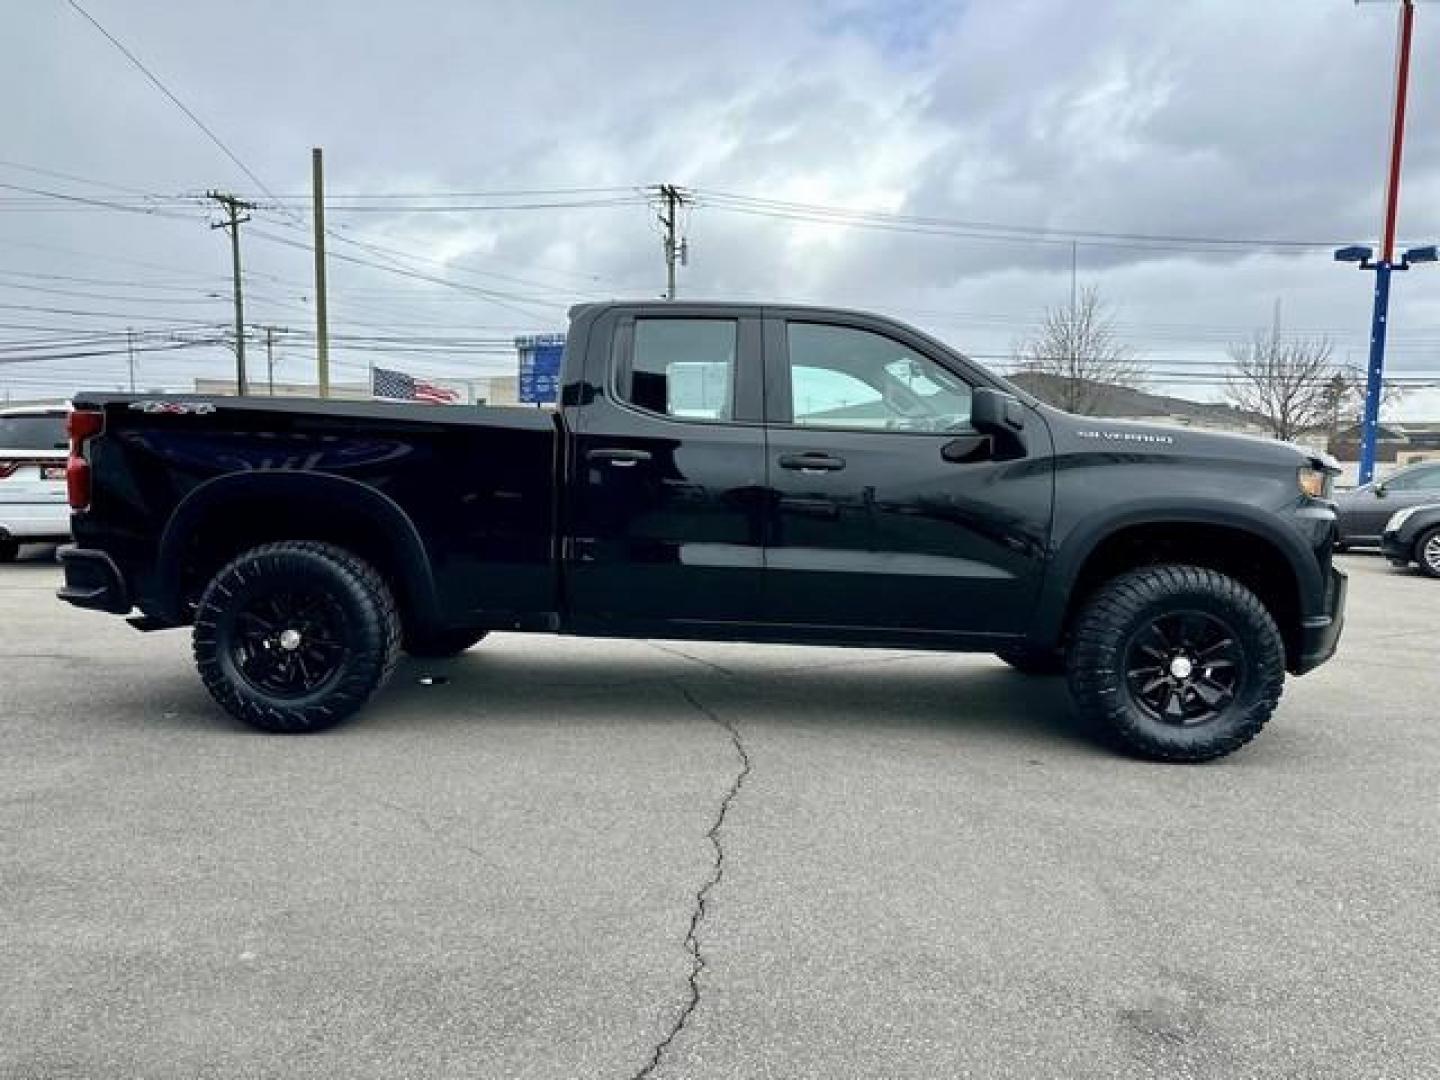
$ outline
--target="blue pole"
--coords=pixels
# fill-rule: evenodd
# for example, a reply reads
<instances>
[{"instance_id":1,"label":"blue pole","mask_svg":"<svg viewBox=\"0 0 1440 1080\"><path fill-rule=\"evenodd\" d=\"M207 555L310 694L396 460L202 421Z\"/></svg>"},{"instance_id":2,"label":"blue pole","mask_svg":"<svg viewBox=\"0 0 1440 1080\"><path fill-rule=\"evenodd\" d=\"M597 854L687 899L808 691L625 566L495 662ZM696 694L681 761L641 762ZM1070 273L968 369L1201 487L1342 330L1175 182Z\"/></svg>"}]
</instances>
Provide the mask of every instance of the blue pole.
<instances>
[{"instance_id":1,"label":"blue pole","mask_svg":"<svg viewBox=\"0 0 1440 1080\"><path fill-rule=\"evenodd\" d=\"M1382 398L1384 361L1392 263L1380 260L1375 266L1376 279L1363 429L1359 478L1361 484L1369 483L1374 478L1377 445L1379 413Z\"/></svg>"}]
</instances>

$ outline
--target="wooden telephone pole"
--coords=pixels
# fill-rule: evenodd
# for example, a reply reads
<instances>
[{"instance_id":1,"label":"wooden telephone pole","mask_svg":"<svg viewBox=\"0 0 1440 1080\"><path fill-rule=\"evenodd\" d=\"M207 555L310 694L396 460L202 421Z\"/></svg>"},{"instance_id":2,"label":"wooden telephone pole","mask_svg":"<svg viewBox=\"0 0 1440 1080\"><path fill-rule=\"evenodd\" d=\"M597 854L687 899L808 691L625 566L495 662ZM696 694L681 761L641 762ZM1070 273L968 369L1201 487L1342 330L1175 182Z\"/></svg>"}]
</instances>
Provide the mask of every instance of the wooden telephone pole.
<instances>
[{"instance_id":1,"label":"wooden telephone pole","mask_svg":"<svg viewBox=\"0 0 1440 1080\"><path fill-rule=\"evenodd\" d=\"M235 320L236 386L238 395L245 396L248 392L245 357L242 279L239 232L239 225L250 220L248 213L241 213L255 209L255 205L230 194L213 191L207 192L207 196L221 205L227 216L227 220L213 224L211 228L225 228L230 232L232 250Z\"/></svg>"},{"instance_id":2,"label":"wooden telephone pole","mask_svg":"<svg viewBox=\"0 0 1440 1080\"><path fill-rule=\"evenodd\" d=\"M663 244L667 269L667 284L664 299L673 301L676 297L676 269L677 261L683 266L688 260L688 249L686 241L682 238L677 241L678 217L679 211L689 200L688 194L677 186L663 183L656 188L663 205L657 216L664 230Z\"/></svg>"},{"instance_id":3,"label":"wooden telephone pole","mask_svg":"<svg viewBox=\"0 0 1440 1080\"><path fill-rule=\"evenodd\" d=\"M329 378L327 292L326 287L323 164L323 149L315 146L312 150L312 185L315 275L317 362L317 375L318 393L321 398L328 398L330 389Z\"/></svg>"}]
</instances>

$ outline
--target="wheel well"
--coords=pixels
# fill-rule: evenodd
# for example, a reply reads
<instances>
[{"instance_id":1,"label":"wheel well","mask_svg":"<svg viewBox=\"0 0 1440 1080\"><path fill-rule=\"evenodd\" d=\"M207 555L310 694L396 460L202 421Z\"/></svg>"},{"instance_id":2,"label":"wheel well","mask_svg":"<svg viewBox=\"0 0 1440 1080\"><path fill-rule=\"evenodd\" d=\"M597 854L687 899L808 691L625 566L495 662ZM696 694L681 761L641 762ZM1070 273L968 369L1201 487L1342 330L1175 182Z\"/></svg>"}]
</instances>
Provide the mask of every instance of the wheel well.
<instances>
[{"instance_id":1,"label":"wheel well","mask_svg":"<svg viewBox=\"0 0 1440 1080\"><path fill-rule=\"evenodd\" d=\"M1273 617L1284 639L1288 663L1295 663L1300 649L1300 598L1298 582L1285 554L1265 537L1234 527L1186 523L1151 523L1123 528L1103 539L1087 557L1070 592L1063 624L1065 632L1089 595L1103 583L1128 570L1147 565L1183 564L1207 567L1234 578L1255 593Z\"/></svg>"},{"instance_id":2,"label":"wheel well","mask_svg":"<svg viewBox=\"0 0 1440 1080\"><path fill-rule=\"evenodd\" d=\"M206 585L221 567L244 551L266 543L307 540L331 543L352 553L373 566L390 588L405 627L427 624L433 617L424 577L409 562L401 544L396 543L392 530L376 519L373 509L341 498L297 498L244 494L217 501L189 526L179 546L175 580L179 614L186 622Z\"/></svg>"}]
</instances>

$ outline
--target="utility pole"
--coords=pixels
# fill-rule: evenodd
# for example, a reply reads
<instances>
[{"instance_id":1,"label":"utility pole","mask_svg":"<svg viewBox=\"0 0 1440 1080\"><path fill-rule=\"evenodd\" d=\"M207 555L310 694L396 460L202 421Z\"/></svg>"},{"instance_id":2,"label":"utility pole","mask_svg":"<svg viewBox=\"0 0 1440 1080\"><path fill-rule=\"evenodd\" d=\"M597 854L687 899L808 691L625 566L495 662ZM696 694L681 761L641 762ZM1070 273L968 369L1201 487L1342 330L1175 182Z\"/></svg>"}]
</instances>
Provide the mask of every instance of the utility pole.
<instances>
[{"instance_id":1,"label":"utility pole","mask_svg":"<svg viewBox=\"0 0 1440 1080\"><path fill-rule=\"evenodd\" d=\"M317 378L319 397L328 399L330 389L329 380L328 327L325 252L324 196L323 175L323 149L315 146L312 150L312 188L315 272L317 355Z\"/></svg>"},{"instance_id":2,"label":"utility pole","mask_svg":"<svg viewBox=\"0 0 1440 1080\"><path fill-rule=\"evenodd\" d=\"M688 261L688 242L682 238L677 241L677 234L679 209L689 201L687 193L674 185L662 184L657 188L663 207L658 213L658 218L664 230L663 244L667 270L667 283L665 299L673 301L676 297L676 264L686 265Z\"/></svg>"},{"instance_id":3,"label":"utility pole","mask_svg":"<svg viewBox=\"0 0 1440 1080\"><path fill-rule=\"evenodd\" d=\"M289 333L287 328L271 326L264 326L265 336L267 367L267 383L269 396L275 397L274 380L274 339L276 333Z\"/></svg>"},{"instance_id":4,"label":"utility pole","mask_svg":"<svg viewBox=\"0 0 1440 1080\"><path fill-rule=\"evenodd\" d=\"M1078 377L1077 334L1078 323L1077 300L1078 268L1078 241L1072 240L1070 276L1070 301L1068 321L1068 335L1070 347L1070 372L1073 386Z\"/></svg>"},{"instance_id":5,"label":"utility pole","mask_svg":"<svg viewBox=\"0 0 1440 1080\"><path fill-rule=\"evenodd\" d=\"M129 385L129 392L133 394L136 388L135 383L135 365L134 350L133 329L126 327Z\"/></svg>"},{"instance_id":6,"label":"utility pole","mask_svg":"<svg viewBox=\"0 0 1440 1080\"><path fill-rule=\"evenodd\" d=\"M226 228L230 233L232 248L235 314L236 384L238 395L245 396L248 392L245 361L244 342L242 281L239 234L239 225L250 220L248 214L241 216L242 212L255 209L254 204L246 202L231 194L208 191L206 196L219 203L226 212L227 221L211 225L212 228Z\"/></svg>"}]
</instances>

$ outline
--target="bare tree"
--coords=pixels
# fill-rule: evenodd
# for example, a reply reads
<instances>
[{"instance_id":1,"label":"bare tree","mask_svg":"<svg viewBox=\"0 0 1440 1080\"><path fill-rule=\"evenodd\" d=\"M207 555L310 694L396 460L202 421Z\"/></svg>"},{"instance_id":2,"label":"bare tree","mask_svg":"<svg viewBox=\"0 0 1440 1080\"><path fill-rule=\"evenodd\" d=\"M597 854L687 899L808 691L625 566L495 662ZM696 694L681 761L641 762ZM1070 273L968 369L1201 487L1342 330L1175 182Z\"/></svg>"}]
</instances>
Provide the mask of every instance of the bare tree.
<instances>
[{"instance_id":1,"label":"bare tree","mask_svg":"<svg viewBox=\"0 0 1440 1080\"><path fill-rule=\"evenodd\" d=\"M1068 304L1046 310L1041 328L1036 335L1022 344L1016 354L1020 370L1042 376L1055 388L1048 396L1053 404L1073 413L1094 414L1104 402L1109 386L1136 388L1143 382L1143 370L1133 349L1120 342L1109 307L1101 298L1097 286L1087 286ZM1043 388L1031 386L1039 394Z\"/></svg>"},{"instance_id":2,"label":"bare tree","mask_svg":"<svg viewBox=\"0 0 1440 1080\"><path fill-rule=\"evenodd\" d=\"M1289 441L1305 432L1333 423L1353 389L1344 371L1332 362L1333 345L1326 337L1287 337L1280 333L1278 326L1256 333L1250 342L1232 344L1229 351L1233 369L1227 379L1227 397L1239 408L1260 416L1274 438Z\"/></svg>"}]
</instances>

